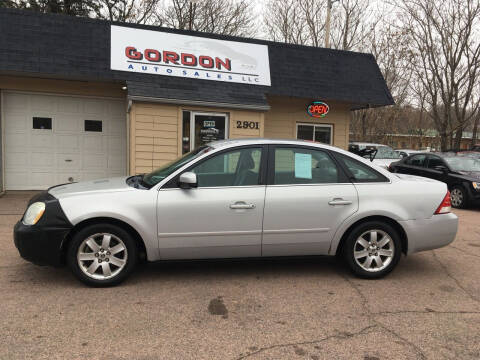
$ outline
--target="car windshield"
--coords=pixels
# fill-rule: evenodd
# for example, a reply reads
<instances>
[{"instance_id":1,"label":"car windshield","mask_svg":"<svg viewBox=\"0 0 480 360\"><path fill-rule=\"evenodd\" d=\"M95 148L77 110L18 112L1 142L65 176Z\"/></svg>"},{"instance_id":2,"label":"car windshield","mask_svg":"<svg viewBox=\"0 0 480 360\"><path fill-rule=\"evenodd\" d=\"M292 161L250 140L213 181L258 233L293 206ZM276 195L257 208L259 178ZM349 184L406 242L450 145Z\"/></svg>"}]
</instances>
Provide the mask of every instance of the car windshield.
<instances>
[{"instance_id":1,"label":"car windshield","mask_svg":"<svg viewBox=\"0 0 480 360\"><path fill-rule=\"evenodd\" d=\"M379 146L377 147L378 151L375 157L375 159L399 159L402 157L391 148L387 146Z\"/></svg>"},{"instance_id":2,"label":"car windshield","mask_svg":"<svg viewBox=\"0 0 480 360\"><path fill-rule=\"evenodd\" d=\"M455 156L457 157L446 157L444 158L447 163L453 171L469 171L475 172L480 171L480 159L475 158L471 157L459 156Z\"/></svg>"},{"instance_id":3,"label":"car windshield","mask_svg":"<svg viewBox=\"0 0 480 360\"><path fill-rule=\"evenodd\" d=\"M149 186L153 186L163 180L175 171L192 160L206 153L213 149L208 146L204 146L196 149L171 162L168 163L148 174L143 177L143 182Z\"/></svg>"}]
</instances>

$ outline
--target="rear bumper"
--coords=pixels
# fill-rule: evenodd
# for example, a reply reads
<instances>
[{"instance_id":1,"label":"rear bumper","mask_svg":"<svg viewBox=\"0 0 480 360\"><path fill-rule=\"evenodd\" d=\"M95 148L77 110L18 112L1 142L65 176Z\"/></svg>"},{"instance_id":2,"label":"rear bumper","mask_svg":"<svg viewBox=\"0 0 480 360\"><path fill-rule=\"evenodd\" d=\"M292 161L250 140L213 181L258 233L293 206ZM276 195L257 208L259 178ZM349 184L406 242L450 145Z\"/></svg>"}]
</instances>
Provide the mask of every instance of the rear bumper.
<instances>
[{"instance_id":1,"label":"rear bumper","mask_svg":"<svg viewBox=\"0 0 480 360\"><path fill-rule=\"evenodd\" d=\"M412 254L418 252L440 248L448 245L453 242L456 236L458 228L458 217L452 213L447 214L434 215L429 219L422 219L402 221L399 222L403 227L406 233L408 240L408 254Z\"/></svg>"}]
</instances>

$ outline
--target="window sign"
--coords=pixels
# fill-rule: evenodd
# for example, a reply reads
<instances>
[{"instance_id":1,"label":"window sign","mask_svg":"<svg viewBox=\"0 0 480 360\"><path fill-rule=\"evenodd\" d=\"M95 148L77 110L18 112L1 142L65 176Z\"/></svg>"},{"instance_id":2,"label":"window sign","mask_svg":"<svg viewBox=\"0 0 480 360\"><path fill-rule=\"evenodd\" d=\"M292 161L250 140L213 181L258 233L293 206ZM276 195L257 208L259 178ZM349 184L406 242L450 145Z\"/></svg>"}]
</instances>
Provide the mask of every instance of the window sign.
<instances>
[{"instance_id":1,"label":"window sign","mask_svg":"<svg viewBox=\"0 0 480 360\"><path fill-rule=\"evenodd\" d=\"M229 82L268 86L271 86L268 49L267 45L222 40L126 27L111 25L111 69L130 72Z\"/></svg>"},{"instance_id":2,"label":"window sign","mask_svg":"<svg viewBox=\"0 0 480 360\"><path fill-rule=\"evenodd\" d=\"M321 118L325 117L328 113L329 111L329 107L326 103L319 101L315 101L308 105L307 109L307 113L311 116L317 118Z\"/></svg>"},{"instance_id":3,"label":"window sign","mask_svg":"<svg viewBox=\"0 0 480 360\"><path fill-rule=\"evenodd\" d=\"M312 179L312 155L310 154L299 153L295 153L295 178L310 179Z\"/></svg>"}]
</instances>

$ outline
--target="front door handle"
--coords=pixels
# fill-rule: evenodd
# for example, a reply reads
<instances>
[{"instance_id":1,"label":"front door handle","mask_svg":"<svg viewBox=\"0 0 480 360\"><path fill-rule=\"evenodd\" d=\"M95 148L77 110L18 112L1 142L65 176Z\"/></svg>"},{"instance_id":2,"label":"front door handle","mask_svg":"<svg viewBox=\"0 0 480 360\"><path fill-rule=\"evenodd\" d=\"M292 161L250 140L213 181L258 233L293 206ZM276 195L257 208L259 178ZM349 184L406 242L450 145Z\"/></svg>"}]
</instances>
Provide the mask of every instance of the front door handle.
<instances>
[{"instance_id":1,"label":"front door handle","mask_svg":"<svg viewBox=\"0 0 480 360\"><path fill-rule=\"evenodd\" d=\"M333 206L338 205L348 205L352 204L352 201L341 199L343 198L334 198L334 199L328 202L328 204Z\"/></svg>"},{"instance_id":2,"label":"front door handle","mask_svg":"<svg viewBox=\"0 0 480 360\"><path fill-rule=\"evenodd\" d=\"M255 205L253 204L248 204L244 202L237 202L235 203L230 205L230 209L254 209L255 207Z\"/></svg>"}]
</instances>

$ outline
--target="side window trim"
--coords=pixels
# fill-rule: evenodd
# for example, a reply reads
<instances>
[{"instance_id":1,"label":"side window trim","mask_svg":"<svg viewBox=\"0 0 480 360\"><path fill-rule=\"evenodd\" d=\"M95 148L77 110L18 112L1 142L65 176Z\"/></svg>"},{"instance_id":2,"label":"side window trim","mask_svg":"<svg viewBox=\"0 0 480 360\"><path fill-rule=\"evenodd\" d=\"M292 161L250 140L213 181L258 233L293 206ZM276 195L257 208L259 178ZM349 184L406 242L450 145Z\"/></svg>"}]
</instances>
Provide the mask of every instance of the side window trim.
<instances>
[{"instance_id":1,"label":"side window trim","mask_svg":"<svg viewBox=\"0 0 480 360\"><path fill-rule=\"evenodd\" d=\"M181 189L178 185L178 181L181 174L188 172L193 168L198 166L212 158L221 155L225 153L236 151L240 151L244 149L253 148L257 148L261 149L261 156L259 172L259 185L233 186L223 186L201 187L202 188L215 188L220 187L224 188L229 187L235 187L258 186L266 186L266 178L267 146L262 144L256 144L254 145L248 145L233 147L218 151L211 154L189 166L174 176L174 177L161 187L163 189Z\"/></svg>"},{"instance_id":2,"label":"side window trim","mask_svg":"<svg viewBox=\"0 0 480 360\"><path fill-rule=\"evenodd\" d=\"M326 185L329 183L307 184L289 184L277 185L274 183L275 177L275 152L276 148L292 148L319 151L326 153L330 158L337 168L338 174L338 180L335 184L340 184L351 183L347 174L344 169L334 155L334 153L326 149L309 146L294 144L269 144L268 147L268 157L267 176L267 180L266 184L269 186L299 186L306 185L304 186L321 185Z\"/></svg>"},{"instance_id":3,"label":"side window trim","mask_svg":"<svg viewBox=\"0 0 480 360\"><path fill-rule=\"evenodd\" d=\"M389 183L392 181L370 166L369 168L373 172L379 176L379 180L369 179L356 179L355 177L344 163L341 157L347 157L351 160L359 163L363 165L368 166L361 162L347 155L342 154L332 151L331 153L341 168L347 175L348 181L355 184L376 183Z\"/></svg>"}]
</instances>

